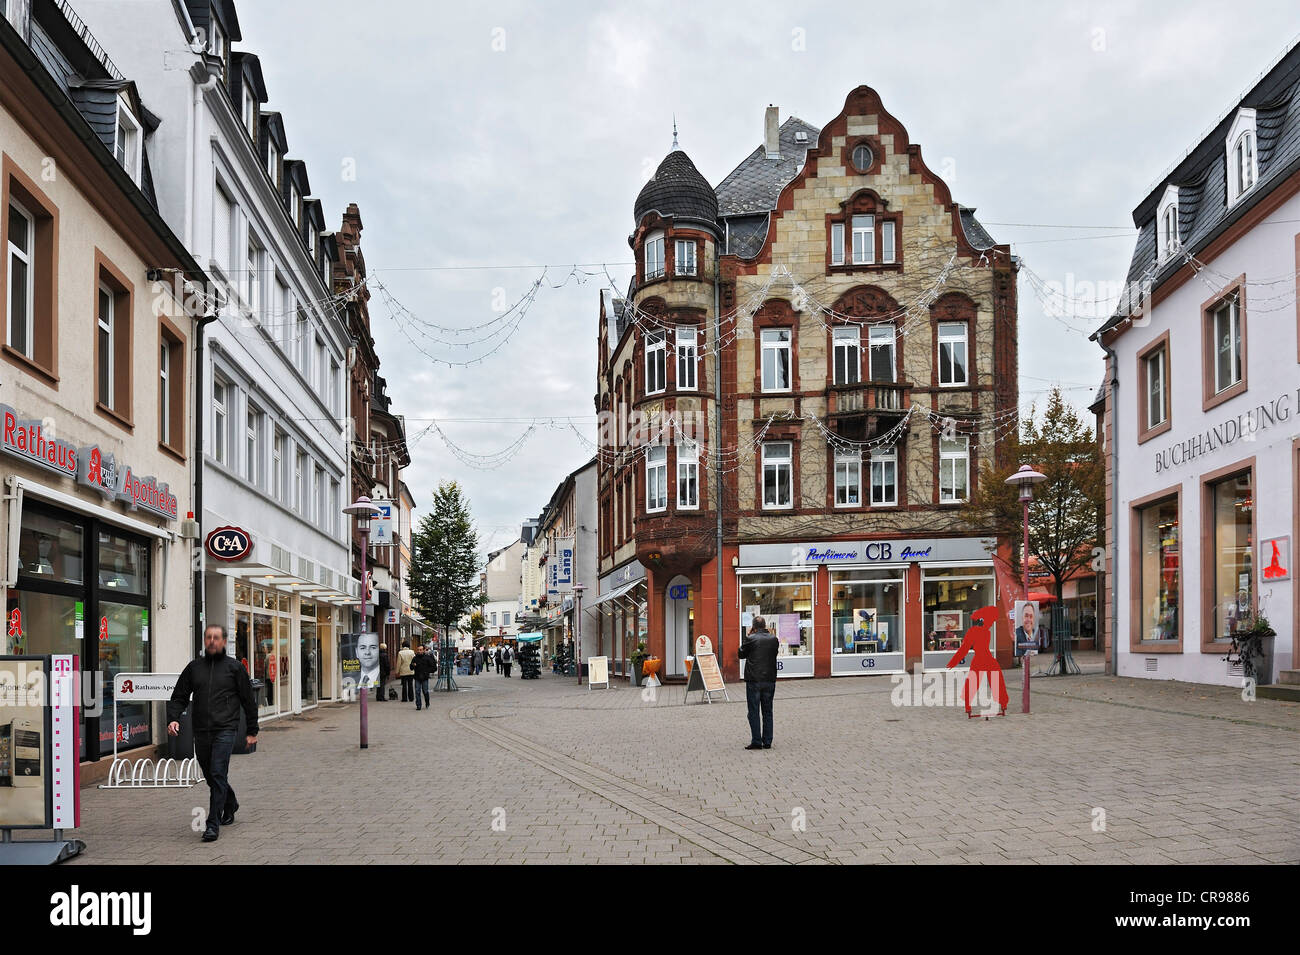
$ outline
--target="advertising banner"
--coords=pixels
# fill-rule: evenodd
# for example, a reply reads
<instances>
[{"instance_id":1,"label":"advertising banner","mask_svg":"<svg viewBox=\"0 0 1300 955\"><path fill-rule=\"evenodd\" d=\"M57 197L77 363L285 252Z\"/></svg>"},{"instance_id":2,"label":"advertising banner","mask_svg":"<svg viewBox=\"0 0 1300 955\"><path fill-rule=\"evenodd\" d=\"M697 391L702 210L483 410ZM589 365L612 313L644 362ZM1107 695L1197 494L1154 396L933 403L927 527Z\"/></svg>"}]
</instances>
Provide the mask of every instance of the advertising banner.
<instances>
[{"instance_id":1,"label":"advertising banner","mask_svg":"<svg viewBox=\"0 0 1300 955\"><path fill-rule=\"evenodd\" d=\"M339 638L339 656L341 667L342 686L345 698L350 698L350 690L362 688L378 688L380 680L379 657L379 637L377 633L342 633Z\"/></svg>"},{"instance_id":2,"label":"advertising banner","mask_svg":"<svg viewBox=\"0 0 1300 955\"><path fill-rule=\"evenodd\" d=\"M48 696L50 661L48 656L2 656L0 660L0 828L49 828L52 824L52 797L50 755L51 714Z\"/></svg>"}]
</instances>

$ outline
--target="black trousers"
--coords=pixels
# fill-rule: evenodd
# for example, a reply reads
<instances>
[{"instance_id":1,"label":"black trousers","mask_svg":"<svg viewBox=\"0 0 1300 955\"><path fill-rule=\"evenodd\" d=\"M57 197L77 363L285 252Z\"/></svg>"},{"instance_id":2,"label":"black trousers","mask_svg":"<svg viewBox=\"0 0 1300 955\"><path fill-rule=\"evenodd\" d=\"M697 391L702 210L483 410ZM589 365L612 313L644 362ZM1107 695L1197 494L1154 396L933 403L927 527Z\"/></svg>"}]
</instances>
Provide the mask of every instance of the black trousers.
<instances>
[{"instance_id":1,"label":"black trousers","mask_svg":"<svg viewBox=\"0 0 1300 955\"><path fill-rule=\"evenodd\" d=\"M401 676L401 702L410 702L414 697L413 687L414 683L414 675Z\"/></svg>"},{"instance_id":2,"label":"black trousers","mask_svg":"<svg viewBox=\"0 0 1300 955\"><path fill-rule=\"evenodd\" d=\"M751 731L751 743L770 746L773 738L773 700L776 682L746 682L748 718Z\"/></svg>"},{"instance_id":3,"label":"black trousers","mask_svg":"<svg viewBox=\"0 0 1300 955\"><path fill-rule=\"evenodd\" d=\"M212 732L196 732L194 738L195 754L210 790L210 804L206 825L219 828L221 818L227 807L236 807L238 802L228 777L230 761L236 737L235 729Z\"/></svg>"}]
</instances>

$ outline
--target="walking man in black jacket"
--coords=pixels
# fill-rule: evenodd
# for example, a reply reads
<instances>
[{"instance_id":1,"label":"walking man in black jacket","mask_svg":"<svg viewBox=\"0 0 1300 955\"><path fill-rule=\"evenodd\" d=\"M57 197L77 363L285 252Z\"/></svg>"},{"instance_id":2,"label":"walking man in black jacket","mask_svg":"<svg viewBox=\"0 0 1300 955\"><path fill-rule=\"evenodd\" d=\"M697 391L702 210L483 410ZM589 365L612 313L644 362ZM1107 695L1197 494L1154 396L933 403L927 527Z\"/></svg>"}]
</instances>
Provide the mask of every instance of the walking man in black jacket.
<instances>
[{"instance_id":1,"label":"walking man in black jacket","mask_svg":"<svg viewBox=\"0 0 1300 955\"><path fill-rule=\"evenodd\" d=\"M229 763L236 739L241 706L246 720L246 744L252 747L258 734L258 710L247 671L241 663L225 654L226 632L223 626L211 624L204 631L204 656L187 664L167 705L168 733L173 736L179 733L179 718L188 706L191 711L196 756L210 789L210 807L202 840L209 843L218 839L220 826L233 823L239 804L228 778Z\"/></svg>"},{"instance_id":2,"label":"walking man in black jacket","mask_svg":"<svg viewBox=\"0 0 1300 955\"><path fill-rule=\"evenodd\" d=\"M746 660L744 677L747 691L748 719L751 731L751 743L744 748L750 750L771 748L773 736L773 700L776 681L778 641L776 637L767 631L765 620L760 616L755 616L750 631L742 642L738 650L739 657Z\"/></svg>"}]
</instances>

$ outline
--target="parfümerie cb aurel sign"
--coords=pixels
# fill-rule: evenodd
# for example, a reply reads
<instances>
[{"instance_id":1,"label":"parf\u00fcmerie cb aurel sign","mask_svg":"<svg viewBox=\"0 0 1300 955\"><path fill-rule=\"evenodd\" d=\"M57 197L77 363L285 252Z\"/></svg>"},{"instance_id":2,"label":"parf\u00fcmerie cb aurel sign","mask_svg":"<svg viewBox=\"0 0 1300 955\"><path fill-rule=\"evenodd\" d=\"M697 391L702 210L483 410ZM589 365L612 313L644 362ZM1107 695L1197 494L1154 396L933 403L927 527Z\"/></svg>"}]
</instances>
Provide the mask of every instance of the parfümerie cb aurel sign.
<instances>
[{"instance_id":1,"label":"parf\u00fcmerie cb aurel sign","mask_svg":"<svg viewBox=\"0 0 1300 955\"><path fill-rule=\"evenodd\" d=\"M61 476L72 478L78 483L96 490L107 499L121 501L133 508L143 510L169 520L175 520L178 515L178 501L166 483L159 484L153 476L142 477L129 466L118 466L113 453L105 453L95 445L77 447L64 440L47 436L42 420L22 420L13 409L0 404L0 450L14 457L43 468Z\"/></svg>"},{"instance_id":2,"label":"parf\u00fcmerie cb aurel sign","mask_svg":"<svg viewBox=\"0 0 1300 955\"><path fill-rule=\"evenodd\" d=\"M1292 393L1283 393L1274 399L1242 412L1184 440L1167 446L1155 453L1155 473L1159 473L1190 462L1194 459L1240 441L1253 442L1259 433L1270 427L1288 421L1292 412ZM1296 406L1300 408L1300 390L1296 390Z\"/></svg>"},{"instance_id":3,"label":"parf\u00fcmerie cb aurel sign","mask_svg":"<svg viewBox=\"0 0 1300 955\"><path fill-rule=\"evenodd\" d=\"M867 541L843 541L765 544L741 544L739 555L739 566L804 566L890 563L929 563L948 560L986 560L996 548L995 538L896 538Z\"/></svg>"}]
</instances>

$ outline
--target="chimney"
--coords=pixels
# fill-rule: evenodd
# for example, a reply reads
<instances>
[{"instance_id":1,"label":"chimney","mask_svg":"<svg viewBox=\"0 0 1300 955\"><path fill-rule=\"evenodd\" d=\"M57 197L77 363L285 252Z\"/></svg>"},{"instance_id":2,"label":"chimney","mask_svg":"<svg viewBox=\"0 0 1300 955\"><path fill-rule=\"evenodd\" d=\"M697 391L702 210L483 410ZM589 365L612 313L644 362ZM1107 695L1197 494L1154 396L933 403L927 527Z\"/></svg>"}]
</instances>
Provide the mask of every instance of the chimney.
<instances>
[{"instance_id":1,"label":"chimney","mask_svg":"<svg viewBox=\"0 0 1300 955\"><path fill-rule=\"evenodd\" d=\"M779 108L770 104L765 110L765 119L764 142L767 159L781 159L779 143Z\"/></svg>"}]
</instances>

